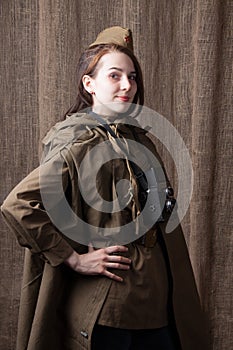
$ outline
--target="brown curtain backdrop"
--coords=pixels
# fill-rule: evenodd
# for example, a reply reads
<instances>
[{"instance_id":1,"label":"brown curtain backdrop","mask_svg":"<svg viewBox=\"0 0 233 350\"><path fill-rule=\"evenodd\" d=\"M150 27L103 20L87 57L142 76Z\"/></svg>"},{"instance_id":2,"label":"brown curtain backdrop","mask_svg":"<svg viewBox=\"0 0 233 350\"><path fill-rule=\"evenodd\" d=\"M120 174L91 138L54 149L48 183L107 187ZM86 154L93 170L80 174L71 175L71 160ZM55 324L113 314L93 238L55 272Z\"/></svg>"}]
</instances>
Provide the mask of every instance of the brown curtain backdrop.
<instances>
[{"instance_id":1,"label":"brown curtain backdrop","mask_svg":"<svg viewBox=\"0 0 233 350\"><path fill-rule=\"evenodd\" d=\"M232 137L233 133L232 112L232 62L233 4L231 0L117 0L34 0L0 0L1 25L0 30L0 47L1 55L0 68L1 88L0 97L1 119L1 163L1 176L0 199L1 203L10 190L30 171L39 164L38 149L39 141L53 124L60 119L75 97L76 81L75 72L79 55L95 37L98 32L106 27L114 25L126 26L133 29L135 52L141 63L145 79L146 101L145 105L157 111L173 123L182 136L190 152L194 171L194 188L190 208L182 223L192 262L203 306L209 317L211 328L211 337L214 350L232 349L232 295L233 291L232 244ZM5 350L15 350L15 343L23 261L23 249L18 246L15 239L1 219L1 245L0 250L1 292L0 318L1 326L0 349ZM176 174L170 155L159 145L160 150L166 163L169 175L173 184L177 183Z\"/></svg>"}]
</instances>

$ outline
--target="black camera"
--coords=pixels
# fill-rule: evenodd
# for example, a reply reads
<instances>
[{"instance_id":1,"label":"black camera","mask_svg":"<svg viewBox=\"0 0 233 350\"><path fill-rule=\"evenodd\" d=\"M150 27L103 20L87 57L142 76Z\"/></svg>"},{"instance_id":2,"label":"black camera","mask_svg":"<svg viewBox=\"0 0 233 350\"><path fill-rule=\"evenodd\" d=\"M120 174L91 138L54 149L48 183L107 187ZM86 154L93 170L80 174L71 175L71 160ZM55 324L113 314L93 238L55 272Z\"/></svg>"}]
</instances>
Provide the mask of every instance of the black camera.
<instances>
[{"instance_id":1,"label":"black camera","mask_svg":"<svg viewBox=\"0 0 233 350\"><path fill-rule=\"evenodd\" d=\"M136 177L139 187L139 200L141 207L141 211L143 212L143 216L145 224L153 224L157 222L164 222L171 213L174 208L176 201L174 197L174 193L173 188L169 186L163 182L161 183L157 181L155 173L154 168L150 168L150 169L144 172L137 172Z\"/></svg>"}]
</instances>

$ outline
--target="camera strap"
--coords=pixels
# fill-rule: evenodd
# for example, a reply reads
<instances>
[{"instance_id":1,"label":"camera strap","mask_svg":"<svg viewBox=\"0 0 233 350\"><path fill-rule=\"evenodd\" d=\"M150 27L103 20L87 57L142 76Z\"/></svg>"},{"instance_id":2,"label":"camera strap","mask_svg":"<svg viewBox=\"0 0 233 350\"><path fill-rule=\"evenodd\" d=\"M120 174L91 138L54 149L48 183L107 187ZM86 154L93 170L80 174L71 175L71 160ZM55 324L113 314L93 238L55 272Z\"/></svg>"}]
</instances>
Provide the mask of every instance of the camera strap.
<instances>
[{"instance_id":1,"label":"camera strap","mask_svg":"<svg viewBox=\"0 0 233 350\"><path fill-rule=\"evenodd\" d=\"M136 178L137 179L140 186L143 191L147 191L148 187L147 181L145 177L145 175L135 163L129 160L130 165ZM121 144L118 141L119 138L118 137L114 131L104 119L97 114L91 111L88 113L101 124L110 134L116 141L120 149L125 153L125 152L122 148ZM136 140L137 138L135 134L135 133L133 133L135 138Z\"/></svg>"}]
</instances>

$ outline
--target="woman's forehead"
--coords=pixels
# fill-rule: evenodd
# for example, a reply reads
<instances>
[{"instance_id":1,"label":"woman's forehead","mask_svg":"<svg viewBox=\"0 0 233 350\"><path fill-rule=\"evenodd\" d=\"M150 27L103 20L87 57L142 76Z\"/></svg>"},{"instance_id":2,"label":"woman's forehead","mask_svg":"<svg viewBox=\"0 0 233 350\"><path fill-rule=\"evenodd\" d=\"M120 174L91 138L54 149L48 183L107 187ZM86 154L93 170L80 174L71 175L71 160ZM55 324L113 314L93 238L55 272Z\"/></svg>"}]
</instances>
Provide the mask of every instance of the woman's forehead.
<instances>
[{"instance_id":1,"label":"woman's forehead","mask_svg":"<svg viewBox=\"0 0 233 350\"><path fill-rule=\"evenodd\" d=\"M113 68L119 68L123 70L135 71L134 65L133 62L129 56L124 53L120 52L109 52L102 56L98 64L98 68L101 69L107 70Z\"/></svg>"}]
</instances>

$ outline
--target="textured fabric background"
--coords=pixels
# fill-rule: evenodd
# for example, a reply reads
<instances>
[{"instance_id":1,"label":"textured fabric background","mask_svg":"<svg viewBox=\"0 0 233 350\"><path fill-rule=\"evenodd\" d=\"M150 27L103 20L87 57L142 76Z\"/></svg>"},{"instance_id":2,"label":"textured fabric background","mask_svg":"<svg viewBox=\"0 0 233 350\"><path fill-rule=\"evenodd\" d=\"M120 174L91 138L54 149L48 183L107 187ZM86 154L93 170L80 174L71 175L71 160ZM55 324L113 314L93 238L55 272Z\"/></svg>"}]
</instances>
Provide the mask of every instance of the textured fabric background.
<instances>
[{"instance_id":1,"label":"textured fabric background","mask_svg":"<svg viewBox=\"0 0 233 350\"><path fill-rule=\"evenodd\" d=\"M0 67L1 89L0 93L1 131L1 177L0 202L14 186L39 163L38 148L39 141L50 127L61 117L74 99L76 82L75 71L79 54L95 37L98 32L108 26L119 25L130 27L134 35L135 52L142 66L145 80L146 100L145 105L157 111L171 121L181 134L190 152L194 171L194 190L189 211L182 222L203 306L210 319L213 350L233 349L232 326L232 295L233 291L232 244L232 144L233 127L232 116L233 6L232 0L120 0L116 1L110 0L0 0L1 25L0 30L0 46L1 56ZM23 252L1 219L1 246L0 250L1 296L0 314L1 330L0 349L5 350L14 350L23 262ZM176 184L176 173L169 154L159 146L165 160L172 183Z\"/></svg>"}]
</instances>

